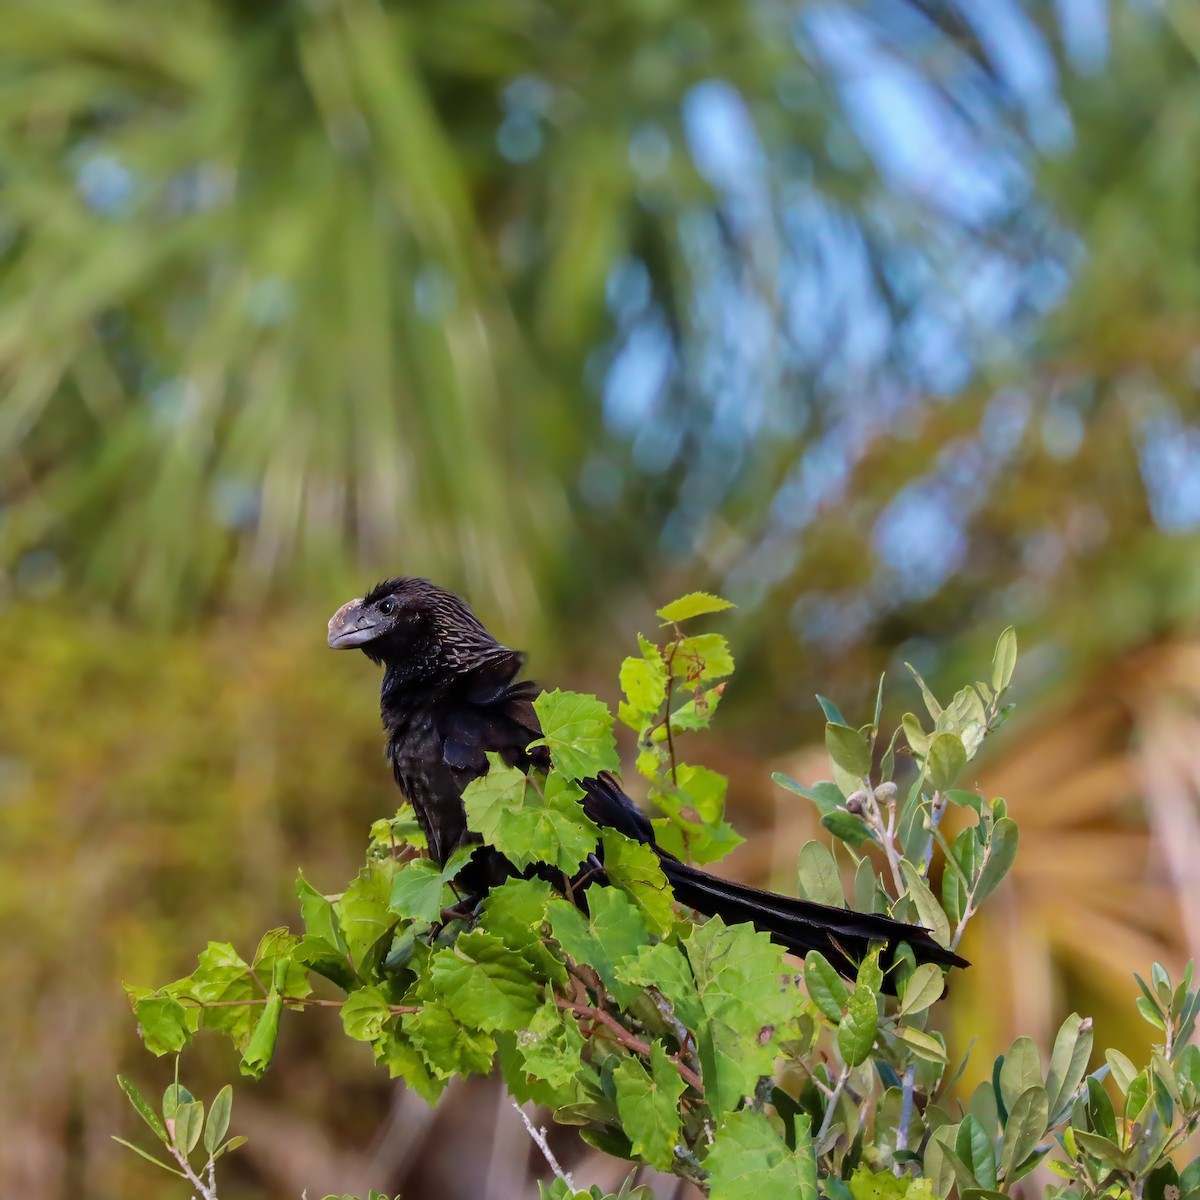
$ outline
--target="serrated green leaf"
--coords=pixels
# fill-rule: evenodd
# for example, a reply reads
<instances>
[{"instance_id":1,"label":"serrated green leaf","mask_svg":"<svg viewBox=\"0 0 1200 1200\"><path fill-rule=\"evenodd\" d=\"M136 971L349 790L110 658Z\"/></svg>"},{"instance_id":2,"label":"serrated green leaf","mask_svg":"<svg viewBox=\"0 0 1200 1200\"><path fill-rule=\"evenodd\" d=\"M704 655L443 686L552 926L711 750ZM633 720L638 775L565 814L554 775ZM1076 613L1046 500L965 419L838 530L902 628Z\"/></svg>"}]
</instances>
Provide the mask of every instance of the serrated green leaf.
<instances>
[{"instance_id":1,"label":"serrated green leaf","mask_svg":"<svg viewBox=\"0 0 1200 1200\"><path fill-rule=\"evenodd\" d=\"M481 930L460 934L454 947L435 952L430 963L430 975L433 986L452 1013L467 1026L487 1032L519 1029L528 1022L541 1003L540 986L531 974L529 964L509 950L500 938Z\"/></svg>"},{"instance_id":2,"label":"serrated green leaf","mask_svg":"<svg viewBox=\"0 0 1200 1200\"><path fill-rule=\"evenodd\" d=\"M652 1043L650 1070L638 1059L630 1057L618 1066L612 1076L622 1127L632 1143L632 1151L652 1166L665 1171L670 1169L674 1161L674 1146L682 1140L678 1101L686 1085L660 1041Z\"/></svg>"},{"instance_id":3,"label":"serrated green leaf","mask_svg":"<svg viewBox=\"0 0 1200 1200\"><path fill-rule=\"evenodd\" d=\"M622 664L619 676L620 685L630 708L641 717L649 717L658 712L666 698L667 672L658 646L647 644L641 657L627 657ZM631 726L636 729L640 727L640 721Z\"/></svg>"},{"instance_id":4,"label":"serrated green leaf","mask_svg":"<svg viewBox=\"0 0 1200 1200\"><path fill-rule=\"evenodd\" d=\"M526 1072L556 1088L566 1087L583 1075L586 1069L581 1061L585 1043L575 1019L559 1010L553 999L548 998L525 1028L516 1032L516 1044Z\"/></svg>"},{"instance_id":5,"label":"serrated green leaf","mask_svg":"<svg viewBox=\"0 0 1200 1200\"><path fill-rule=\"evenodd\" d=\"M806 1113L794 1117L795 1151L791 1151L763 1114L744 1110L727 1116L719 1128L703 1165L710 1173L711 1200L817 1200L817 1175L810 1120Z\"/></svg>"},{"instance_id":6,"label":"serrated green leaf","mask_svg":"<svg viewBox=\"0 0 1200 1200\"><path fill-rule=\"evenodd\" d=\"M624 891L643 915L652 931L658 934L666 934L674 925L673 893L664 875L657 856L650 846L626 837L613 829L603 829L602 834L603 858L605 870L610 882Z\"/></svg>"},{"instance_id":7,"label":"serrated green leaf","mask_svg":"<svg viewBox=\"0 0 1200 1200\"><path fill-rule=\"evenodd\" d=\"M440 1078L448 1079L454 1076L486 1075L491 1069L497 1045L491 1034L468 1028L458 1021L445 1005L426 1001L420 1012L401 1015L400 1022L404 1032L419 1051L433 1074Z\"/></svg>"},{"instance_id":8,"label":"serrated green leaf","mask_svg":"<svg viewBox=\"0 0 1200 1200\"><path fill-rule=\"evenodd\" d=\"M301 913L306 932L331 944L343 955L347 953L347 949L340 924L331 902L314 888L301 874L297 878L295 890L300 903Z\"/></svg>"},{"instance_id":9,"label":"serrated green leaf","mask_svg":"<svg viewBox=\"0 0 1200 1200\"><path fill-rule=\"evenodd\" d=\"M420 921L429 925L437 919L442 909L442 895L444 884L441 871L436 863L429 859L414 859L401 865L393 877L388 906L389 910L404 919Z\"/></svg>"},{"instance_id":10,"label":"serrated green leaf","mask_svg":"<svg viewBox=\"0 0 1200 1200\"><path fill-rule=\"evenodd\" d=\"M232 1087L226 1083L217 1093L210 1105L204 1131L204 1145L210 1156L214 1156L221 1145L229 1126L232 1103Z\"/></svg>"},{"instance_id":11,"label":"serrated green leaf","mask_svg":"<svg viewBox=\"0 0 1200 1200\"><path fill-rule=\"evenodd\" d=\"M849 1194L852 1200L935 1200L931 1180L927 1178L916 1178L907 1174L895 1175L890 1171L876 1172L861 1164L851 1175L848 1181Z\"/></svg>"},{"instance_id":12,"label":"serrated green leaf","mask_svg":"<svg viewBox=\"0 0 1200 1200\"><path fill-rule=\"evenodd\" d=\"M857 1067L867 1060L873 1047L878 1028L878 1008L876 994L864 986L858 986L850 996L846 1009L838 1028L837 1042L842 1058L848 1066Z\"/></svg>"},{"instance_id":13,"label":"serrated green leaf","mask_svg":"<svg viewBox=\"0 0 1200 1200\"><path fill-rule=\"evenodd\" d=\"M348 953L356 969L361 970L372 951L392 929L398 918L388 910L391 888L391 868L383 869L381 865L373 863L360 871L334 906L334 910L340 924Z\"/></svg>"},{"instance_id":14,"label":"serrated green leaf","mask_svg":"<svg viewBox=\"0 0 1200 1200\"><path fill-rule=\"evenodd\" d=\"M760 1077L771 1073L776 1055L776 1036L792 1009L781 983L784 971L781 949L769 937L747 925L727 926L718 916L688 930L683 942L706 1020L697 1024L698 1048L709 1106L716 1116L730 1110L745 1096L753 1093Z\"/></svg>"},{"instance_id":15,"label":"serrated green leaf","mask_svg":"<svg viewBox=\"0 0 1200 1200\"><path fill-rule=\"evenodd\" d=\"M168 996L148 996L135 1002L135 1013L146 1048L157 1056L170 1053L176 1053L188 1043L190 1036L185 1009L176 999Z\"/></svg>"},{"instance_id":16,"label":"serrated green leaf","mask_svg":"<svg viewBox=\"0 0 1200 1200\"><path fill-rule=\"evenodd\" d=\"M582 779L592 777L603 771L619 771L619 760L612 731L613 718L607 707L595 697L568 691L557 690L540 694L533 703L544 736L529 744L533 746L546 745L555 768L569 779Z\"/></svg>"},{"instance_id":17,"label":"serrated green leaf","mask_svg":"<svg viewBox=\"0 0 1200 1200\"><path fill-rule=\"evenodd\" d=\"M836 1022L840 1020L850 996L848 987L834 968L820 952L814 950L805 955L804 968L805 988L810 998L823 1014Z\"/></svg>"},{"instance_id":18,"label":"serrated green leaf","mask_svg":"<svg viewBox=\"0 0 1200 1200\"><path fill-rule=\"evenodd\" d=\"M939 790L950 788L966 765L967 755L962 741L956 733L938 733L930 742L926 756L927 771L933 786Z\"/></svg>"},{"instance_id":19,"label":"serrated green leaf","mask_svg":"<svg viewBox=\"0 0 1200 1200\"><path fill-rule=\"evenodd\" d=\"M1049 1103L1046 1091L1041 1085L1034 1085L1022 1093L1009 1108L1008 1119L1005 1124L1001 1156L1000 1170L1004 1180L1011 1180L1016 1169L1036 1147L1045 1133L1049 1118Z\"/></svg>"},{"instance_id":20,"label":"serrated green leaf","mask_svg":"<svg viewBox=\"0 0 1200 1200\"><path fill-rule=\"evenodd\" d=\"M1000 693L1007 689L1011 681L1017 657L1017 636L1014 627L1009 626L1000 635L996 645L993 659L991 684L994 691Z\"/></svg>"},{"instance_id":21,"label":"serrated green leaf","mask_svg":"<svg viewBox=\"0 0 1200 1200\"><path fill-rule=\"evenodd\" d=\"M302 999L311 994L312 988L307 965L303 960L294 957L301 941L287 929L281 927L269 931L261 938L253 960L253 970L260 980L273 980L276 988L286 999Z\"/></svg>"},{"instance_id":22,"label":"serrated green leaf","mask_svg":"<svg viewBox=\"0 0 1200 1200\"><path fill-rule=\"evenodd\" d=\"M867 739L856 730L846 726L828 723L825 728L825 737L826 747L833 765L858 781L859 786L870 771L871 763L871 750Z\"/></svg>"},{"instance_id":23,"label":"serrated green leaf","mask_svg":"<svg viewBox=\"0 0 1200 1200\"><path fill-rule=\"evenodd\" d=\"M283 997L273 990L268 997L259 1017L239 1064L240 1073L260 1079L269 1067L272 1060L278 1036L279 1020L283 1005Z\"/></svg>"},{"instance_id":24,"label":"serrated green leaf","mask_svg":"<svg viewBox=\"0 0 1200 1200\"><path fill-rule=\"evenodd\" d=\"M898 1015L905 1016L923 1011L939 999L944 989L944 979L941 969L936 964L926 963L918 966L905 984Z\"/></svg>"},{"instance_id":25,"label":"serrated green leaf","mask_svg":"<svg viewBox=\"0 0 1200 1200\"><path fill-rule=\"evenodd\" d=\"M693 592L673 601L656 612L664 624L678 623L697 616L720 612L736 607L733 603L713 594L704 592Z\"/></svg>"},{"instance_id":26,"label":"serrated green leaf","mask_svg":"<svg viewBox=\"0 0 1200 1200\"><path fill-rule=\"evenodd\" d=\"M447 1081L433 1074L419 1051L398 1023L387 1027L379 1040L373 1044L377 1061L386 1065L392 1078L401 1078L429 1104L434 1104L444 1089Z\"/></svg>"},{"instance_id":27,"label":"serrated green leaf","mask_svg":"<svg viewBox=\"0 0 1200 1200\"><path fill-rule=\"evenodd\" d=\"M660 942L653 945L642 946L634 956L622 958L619 968L620 977L628 983L642 987L653 987L669 1000L676 1016L685 1026L694 1031L704 1023L704 1011L690 964L684 954L675 944Z\"/></svg>"},{"instance_id":28,"label":"serrated green leaf","mask_svg":"<svg viewBox=\"0 0 1200 1200\"><path fill-rule=\"evenodd\" d=\"M802 848L799 858L798 871L799 889L801 897L823 904L840 908L846 903L837 865L830 850L821 842L810 840Z\"/></svg>"},{"instance_id":29,"label":"serrated green leaf","mask_svg":"<svg viewBox=\"0 0 1200 1200\"><path fill-rule=\"evenodd\" d=\"M519 952L533 967L538 977L565 989L567 981L565 966L543 942L543 928L548 919L549 904L559 897L543 879L511 879L490 890L482 906L479 921L480 927L497 936L511 949Z\"/></svg>"},{"instance_id":30,"label":"serrated green leaf","mask_svg":"<svg viewBox=\"0 0 1200 1200\"><path fill-rule=\"evenodd\" d=\"M734 671L734 660L726 638L713 632L680 639L670 657L670 668L672 676L686 681L689 687L704 681L713 681L727 677Z\"/></svg>"},{"instance_id":31,"label":"serrated green leaf","mask_svg":"<svg viewBox=\"0 0 1200 1200\"><path fill-rule=\"evenodd\" d=\"M974 900L976 907L997 887L1012 866L1017 853L1019 836L1018 826L1011 818L1003 817L994 823L988 838L985 861L976 884Z\"/></svg>"},{"instance_id":32,"label":"serrated green leaf","mask_svg":"<svg viewBox=\"0 0 1200 1200\"><path fill-rule=\"evenodd\" d=\"M340 1010L343 1027L347 1036L355 1040L370 1042L378 1038L391 1015L389 1003L379 987L371 985L357 990L349 995Z\"/></svg>"},{"instance_id":33,"label":"serrated green leaf","mask_svg":"<svg viewBox=\"0 0 1200 1200\"><path fill-rule=\"evenodd\" d=\"M650 939L649 929L642 913L630 897L619 888L591 888L587 895L589 910L587 916L566 900L554 899L549 902L547 912L553 934L567 955L577 963L592 966L619 1004L630 1005L639 991L625 983L618 967L624 958L635 955Z\"/></svg>"}]
</instances>

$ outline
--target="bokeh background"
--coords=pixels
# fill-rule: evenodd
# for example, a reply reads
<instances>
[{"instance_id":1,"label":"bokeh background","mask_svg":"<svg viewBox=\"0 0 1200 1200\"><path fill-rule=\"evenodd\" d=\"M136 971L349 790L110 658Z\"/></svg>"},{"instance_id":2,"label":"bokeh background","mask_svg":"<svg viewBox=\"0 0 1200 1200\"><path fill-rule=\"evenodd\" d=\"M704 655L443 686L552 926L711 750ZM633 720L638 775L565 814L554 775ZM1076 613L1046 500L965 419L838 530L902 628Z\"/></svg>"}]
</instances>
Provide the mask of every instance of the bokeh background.
<instances>
[{"instance_id":1,"label":"bokeh background","mask_svg":"<svg viewBox=\"0 0 1200 1200\"><path fill-rule=\"evenodd\" d=\"M940 1016L958 1050L976 1037L976 1072L1019 1031L1045 1040L1072 1008L1095 1016L1099 1044L1138 1048L1130 973L1159 958L1176 971L1200 941L1200 9L1188 0L614 0L591 5L534 0L6 0L0 20L0 1170L4 1194L48 1200L183 1196L185 1189L109 1141L137 1130L113 1077L122 1069L154 1094L171 1070L142 1051L120 986L181 976L209 937L251 948L262 929L295 920L294 873L336 891L356 868L369 822L396 806L378 735L374 670L359 656L326 653L323 622L336 605L388 573L424 574L464 591L503 639L529 648L540 676L613 698L618 660L660 603L698 585L730 596L739 670L702 759L732 776L732 816L748 839L725 869L790 890L811 814L769 774L820 775L818 689L860 713L888 668L891 720L917 703L902 660L949 686L982 676L998 630L1019 627L1018 715L978 760L981 788L1007 797L1024 830L1017 868L965 946L975 963ZM269 1079L235 1086L234 1129L251 1137L224 1171L223 1200L388 1189L419 1197L528 1197L543 1166L503 1095L488 1081L451 1087L436 1110L385 1080L319 1011L289 1021ZM237 1069L226 1047L202 1042L185 1060L185 1076L208 1095ZM554 1142L581 1182L613 1184L625 1171L561 1133Z\"/></svg>"}]
</instances>

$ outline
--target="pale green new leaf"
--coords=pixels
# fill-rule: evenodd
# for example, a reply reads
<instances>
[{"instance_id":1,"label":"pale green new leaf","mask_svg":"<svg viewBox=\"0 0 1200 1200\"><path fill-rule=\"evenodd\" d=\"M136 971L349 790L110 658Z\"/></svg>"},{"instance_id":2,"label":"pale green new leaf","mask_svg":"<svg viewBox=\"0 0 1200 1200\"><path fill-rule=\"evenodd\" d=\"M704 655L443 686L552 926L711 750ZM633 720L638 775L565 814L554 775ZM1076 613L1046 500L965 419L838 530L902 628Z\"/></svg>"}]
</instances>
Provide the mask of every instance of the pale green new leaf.
<instances>
[{"instance_id":1,"label":"pale green new leaf","mask_svg":"<svg viewBox=\"0 0 1200 1200\"><path fill-rule=\"evenodd\" d=\"M612 732L613 718L607 707L595 697L568 691L542 692L533 702L544 737L532 742L531 746L546 745L556 769L570 779L590 778L602 771L618 771L620 765Z\"/></svg>"},{"instance_id":2,"label":"pale green new leaf","mask_svg":"<svg viewBox=\"0 0 1200 1200\"><path fill-rule=\"evenodd\" d=\"M736 606L732 603L718 596L703 592L692 592L678 599L657 610L657 614L665 624L678 623L694 617L724 611Z\"/></svg>"}]
</instances>

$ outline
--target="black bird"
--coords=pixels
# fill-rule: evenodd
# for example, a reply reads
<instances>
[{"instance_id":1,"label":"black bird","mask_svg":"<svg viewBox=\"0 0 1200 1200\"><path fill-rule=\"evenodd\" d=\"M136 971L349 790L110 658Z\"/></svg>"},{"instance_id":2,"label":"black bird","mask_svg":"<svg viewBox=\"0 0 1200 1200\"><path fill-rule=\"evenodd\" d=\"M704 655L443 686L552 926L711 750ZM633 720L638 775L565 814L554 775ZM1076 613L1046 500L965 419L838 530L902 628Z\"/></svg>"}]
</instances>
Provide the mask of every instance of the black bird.
<instances>
[{"instance_id":1,"label":"black bird","mask_svg":"<svg viewBox=\"0 0 1200 1200\"><path fill-rule=\"evenodd\" d=\"M396 782L412 804L433 858L442 865L459 845L482 840L467 828L462 792L469 783L487 772L486 752L498 753L507 764L526 770L550 765L545 747L526 749L542 733L532 702L542 690L532 681L517 681L525 656L497 642L460 597L421 578L394 578L378 584L365 597L345 603L328 622L328 643L331 648L358 648L383 668L381 714ZM705 915L720 915L727 923L750 922L795 955L818 949L840 972L851 977L873 942L884 943L883 965L886 969L899 942L908 942L918 961L965 967L966 960L935 942L926 929L879 915L859 913L733 883L686 864L656 845L653 827L607 771L584 782L583 810L593 821L653 847L678 900ZM476 895L520 872L493 847L480 847L458 880ZM589 882L606 882L597 861L584 869Z\"/></svg>"}]
</instances>

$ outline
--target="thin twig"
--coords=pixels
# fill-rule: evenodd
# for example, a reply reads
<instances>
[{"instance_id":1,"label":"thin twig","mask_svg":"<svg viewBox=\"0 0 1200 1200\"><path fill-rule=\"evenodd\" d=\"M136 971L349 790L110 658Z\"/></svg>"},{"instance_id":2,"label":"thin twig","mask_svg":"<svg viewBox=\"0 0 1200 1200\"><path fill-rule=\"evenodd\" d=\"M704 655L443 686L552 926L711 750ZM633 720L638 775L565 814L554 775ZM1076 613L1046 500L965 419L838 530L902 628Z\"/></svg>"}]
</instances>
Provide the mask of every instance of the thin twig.
<instances>
[{"instance_id":1,"label":"thin twig","mask_svg":"<svg viewBox=\"0 0 1200 1200\"><path fill-rule=\"evenodd\" d=\"M555 1000L558 1008L589 1019L604 1026L611 1032L620 1044L644 1057L651 1057L651 1045L629 1031L604 1010L587 1004L556 996ZM703 1083L699 1075L677 1057L672 1058L681 1078L699 1092L703 1093Z\"/></svg>"},{"instance_id":2,"label":"thin twig","mask_svg":"<svg viewBox=\"0 0 1200 1200\"><path fill-rule=\"evenodd\" d=\"M168 1150L197 1191L203 1200L219 1200L214 1187L209 1187L191 1167L186 1156L172 1141L168 1145Z\"/></svg>"},{"instance_id":3,"label":"thin twig","mask_svg":"<svg viewBox=\"0 0 1200 1200\"><path fill-rule=\"evenodd\" d=\"M814 1141L814 1145L819 1147L829 1129L837 1103L851 1073L850 1065L844 1065L830 1096L829 1101L822 1123Z\"/></svg>"},{"instance_id":4,"label":"thin twig","mask_svg":"<svg viewBox=\"0 0 1200 1200\"><path fill-rule=\"evenodd\" d=\"M556 1177L564 1181L573 1192L577 1189L570 1174L561 1167L549 1146L544 1128L536 1128L523 1108L515 1100L511 1102L520 1116L531 1138L541 1151L546 1160Z\"/></svg>"}]
</instances>

